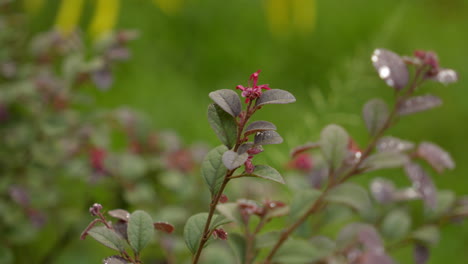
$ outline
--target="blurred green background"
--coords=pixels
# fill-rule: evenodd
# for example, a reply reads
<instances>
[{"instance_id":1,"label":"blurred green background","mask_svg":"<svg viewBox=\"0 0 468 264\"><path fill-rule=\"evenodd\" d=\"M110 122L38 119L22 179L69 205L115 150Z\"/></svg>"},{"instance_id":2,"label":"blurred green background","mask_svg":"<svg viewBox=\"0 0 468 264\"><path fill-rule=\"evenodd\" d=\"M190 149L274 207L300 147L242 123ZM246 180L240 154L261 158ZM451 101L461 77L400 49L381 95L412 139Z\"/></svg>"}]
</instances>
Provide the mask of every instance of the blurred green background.
<instances>
[{"instance_id":1,"label":"blurred green background","mask_svg":"<svg viewBox=\"0 0 468 264\"><path fill-rule=\"evenodd\" d=\"M434 50L438 53L442 66L458 70L460 82L446 87L433 82L424 86L425 92L439 95L444 101L444 105L437 109L406 117L389 133L402 138L417 141L425 140L435 142L450 152L457 164L457 168L441 176L433 175L437 186L442 189L452 189L458 194L468 194L468 163L465 158L468 147L468 94L466 76L468 76L468 1L462 0L316 0L240 0L230 1L208 0L153 0L83 1L81 9L72 7L59 19L61 1L24 0L24 6L30 18L31 33L45 31L53 27L65 31L75 23L91 40L107 30L118 29L137 29L140 37L131 43L132 58L115 69L116 82L110 91L93 91L98 106L109 109L124 105L140 110L148 115L158 129L171 129L179 133L186 143L201 141L216 145L217 141L206 120L206 107L210 101L207 95L210 91L247 84L248 75L261 68L260 83L268 83L271 87L288 90L296 96L297 103L263 111L257 118L274 122L285 139L285 143L279 146L270 147L266 159L280 165L286 162L289 149L305 142L316 140L322 127L330 122L343 125L362 147L368 139L360 114L362 106L368 98L383 97L389 102L393 95L392 90L379 80L370 62L370 55L375 48L388 48L400 54L411 54L416 49ZM444 228L439 246L433 250L430 263L468 264L468 222ZM78 240L62 251L56 263L97 263L101 248ZM410 249L397 253L403 263L409 263ZM406 177L397 171L391 178L400 183L407 183ZM62 0L71 6L82 1ZM97 13L101 23L92 22Z\"/></svg>"}]
</instances>

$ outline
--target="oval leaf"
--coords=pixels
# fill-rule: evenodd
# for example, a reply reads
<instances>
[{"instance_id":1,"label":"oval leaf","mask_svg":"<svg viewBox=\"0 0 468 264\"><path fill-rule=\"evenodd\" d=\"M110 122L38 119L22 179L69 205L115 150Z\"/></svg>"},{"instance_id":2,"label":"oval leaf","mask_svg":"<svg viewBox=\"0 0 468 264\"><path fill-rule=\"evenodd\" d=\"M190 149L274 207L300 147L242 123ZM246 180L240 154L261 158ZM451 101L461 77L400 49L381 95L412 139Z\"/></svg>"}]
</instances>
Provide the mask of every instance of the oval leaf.
<instances>
[{"instance_id":1,"label":"oval leaf","mask_svg":"<svg viewBox=\"0 0 468 264\"><path fill-rule=\"evenodd\" d=\"M455 164L450 154L437 145L433 143L429 142L422 142L418 147L417 153L419 157L420 157L427 161L438 173L442 173L446 168L451 170L455 168Z\"/></svg>"},{"instance_id":2,"label":"oval leaf","mask_svg":"<svg viewBox=\"0 0 468 264\"><path fill-rule=\"evenodd\" d=\"M279 172L275 169L269 166L265 165L256 165L253 173L246 175L245 176L262 178L276 182L283 184L285 183L284 180Z\"/></svg>"},{"instance_id":3,"label":"oval leaf","mask_svg":"<svg viewBox=\"0 0 468 264\"><path fill-rule=\"evenodd\" d=\"M424 226L418 229L412 233L411 237L425 245L434 245L438 243L440 236L440 232L438 228L436 226L432 225L427 225L429 226Z\"/></svg>"},{"instance_id":4,"label":"oval leaf","mask_svg":"<svg viewBox=\"0 0 468 264\"><path fill-rule=\"evenodd\" d=\"M348 146L349 138L348 133L341 127L337 125L331 124L326 127L321 131L321 135L320 142L322 152L330 167L335 168L335 169L340 167L348 152L347 150Z\"/></svg>"},{"instance_id":5,"label":"oval leaf","mask_svg":"<svg viewBox=\"0 0 468 264\"><path fill-rule=\"evenodd\" d=\"M382 233L384 237L392 241L403 239L406 235L410 229L411 225L411 219L407 212L402 210L396 209L387 214L382 223Z\"/></svg>"},{"instance_id":6,"label":"oval leaf","mask_svg":"<svg viewBox=\"0 0 468 264\"><path fill-rule=\"evenodd\" d=\"M391 181L381 178L375 178L372 182L370 188L372 194L375 200L381 203L389 203L393 201L394 199L395 194L396 190L395 185Z\"/></svg>"},{"instance_id":7,"label":"oval leaf","mask_svg":"<svg viewBox=\"0 0 468 264\"><path fill-rule=\"evenodd\" d=\"M367 128L371 136L374 136L382 130L389 116L389 112L387 104L383 100L379 99L372 99L366 103L363 108L363 117Z\"/></svg>"},{"instance_id":8,"label":"oval leaf","mask_svg":"<svg viewBox=\"0 0 468 264\"><path fill-rule=\"evenodd\" d=\"M378 152L370 156L362 163L361 167L366 169L366 171L370 171L387 168L396 168L404 166L409 160L409 158L406 154L399 152L389 151L387 152Z\"/></svg>"},{"instance_id":9,"label":"oval leaf","mask_svg":"<svg viewBox=\"0 0 468 264\"><path fill-rule=\"evenodd\" d=\"M408 82L409 78L409 73L406 65L401 57L395 53L391 51L384 49L376 49L373 54L371 58L373 65L377 71L380 78L384 80L389 86L394 88L400 90L406 86Z\"/></svg>"},{"instance_id":10,"label":"oval leaf","mask_svg":"<svg viewBox=\"0 0 468 264\"><path fill-rule=\"evenodd\" d=\"M438 192L437 193L437 198L436 207L432 210L428 211L427 214L428 218L431 219L435 220L442 216L448 212L454 207L456 200L456 196L454 192L449 190L443 190Z\"/></svg>"},{"instance_id":11,"label":"oval leaf","mask_svg":"<svg viewBox=\"0 0 468 264\"><path fill-rule=\"evenodd\" d=\"M210 125L215 132L220 141L230 149L235 143L237 138L237 125L233 117L227 113L216 104L210 104L208 108L208 120Z\"/></svg>"},{"instance_id":12,"label":"oval leaf","mask_svg":"<svg viewBox=\"0 0 468 264\"><path fill-rule=\"evenodd\" d=\"M228 150L226 146L221 145L208 152L208 153L205 157L203 163L202 161L201 173L210 190L211 194L214 195L217 193L223 181L227 171L227 169L222 160L223 154Z\"/></svg>"},{"instance_id":13,"label":"oval leaf","mask_svg":"<svg viewBox=\"0 0 468 264\"><path fill-rule=\"evenodd\" d=\"M327 195L325 196L325 200L329 202L343 204L348 206L356 210L360 214L364 217L369 219L373 216L372 203L370 198L366 190L362 187L356 184L350 183L345 183L336 187L329 191Z\"/></svg>"},{"instance_id":14,"label":"oval leaf","mask_svg":"<svg viewBox=\"0 0 468 264\"><path fill-rule=\"evenodd\" d=\"M263 92L262 95L257 99L256 103L256 107L258 107L267 104L285 104L292 103L296 101L295 97L290 93L286 91L279 89L273 89Z\"/></svg>"},{"instance_id":15,"label":"oval leaf","mask_svg":"<svg viewBox=\"0 0 468 264\"><path fill-rule=\"evenodd\" d=\"M232 170L237 168L244 164L244 163L248 158L249 154L246 152L239 154L236 152L229 150L225 152L224 153L222 157L223 164L225 165L228 170Z\"/></svg>"},{"instance_id":16,"label":"oval leaf","mask_svg":"<svg viewBox=\"0 0 468 264\"><path fill-rule=\"evenodd\" d=\"M245 130L245 136L259 132L272 130L276 130L277 129L275 125L274 124L267 121L255 121L248 125L246 129Z\"/></svg>"},{"instance_id":17,"label":"oval leaf","mask_svg":"<svg viewBox=\"0 0 468 264\"><path fill-rule=\"evenodd\" d=\"M378 140L377 145L376 147L378 151L383 152L388 152L392 151L399 152L404 152L410 150L414 148L414 143L394 137L388 136L387 136Z\"/></svg>"},{"instance_id":18,"label":"oval leaf","mask_svg":"<svg viewBox=\"0 0 468 264\"><path fill-rule=\"evenodd\" d=\"M149 242L153 236L154 232L153 220L149 214L141 210L137 210L131 214L128 224L127 230L129 243L136 252L140 252Z\"/></svg>"},{"instance_id":19,"label":"oval leaf","mask_svg":"<svg viewBox=\"0 0 468 264\"><path fill-rule=\"evenodd\" d=\"M190 217L187 221L184 227L184 239L187 246L193 255L197 251L204 229L206 222L208 218L208 213L200 213ZM222 216L214 214L209 229L212 230L219 226L231 222ZM205 246L209 245L205 242Z\"/></svg>"},{"instance_id":20,"label":"oval leaf","mask_svg":"<svg viewBox=\"0 0 468 264\"><path fill-rule=\"evenodd\" d=\"M437 205L437 199L436 195L437 195L435 187L431 179L420 165L413 163L408 163L405 167L405 172L412 182L414 187L422 197L425 204L428 208L435 209Z\"/></svg>"},{"instance_id":21,"label":"oval leaf","mask_svg":"<svg viewBox=\"0 0 468 264\"><path fill-rule=\"evenodd\" d=\"M232 90L226 89L222 89L209 93L209 97L219 106L226 112L231 115L231 116L236 117L241 113L242 108L240 99L237 93Z\"/></svg>"},{"instance_id":22,"label":"oval leaf","mask_svg":"<svg viewBox=\"0 0 468 264\"><path fill-rule=\"evenodd\" d=\"M175 229L173 225L166 222L156 222L152 224L156 230L162 231L171 234Z\"/></svg>"},{"instance_id":23,"label":"oval leaf","mask_svg":"<svg viewBox=\"0 0 468 264\"><path fill-rule=\"evenodd\" d=\"M130 214L128 211L121 209L116 209L109 211L108 214L113 217L121 220L127 222L129 220Z\"/></svg>"},{"instance_id":24,"label":"oval leaf","mask_svg":"<svg viewBox=\"0 0 468 264\"><path fill-rule=\"evenodd\" d=\"M257 132L254 139L254 144L260 145L279 144L283 142L283 138L275 131L264 131L262 132Z\"/></svg>"},{"instance_id":25,"label":"oval leaf","mask_svg":"<svg viewBox=\"0 0 468 264\"><path fill-rule=\"evenodd\" d=\"M97 241L105 246L120 252L123 252L125 249L125 240L114 231L103 226L98 226L100 227L94 227L90 230L87 233Z\"/></svg>"},{"instance_id":26,"label":"oval leaf","mask_svg":"<svg viewBox=\"0 0 468 264\"><path fill-rule=\"evenodd\" d=\"M439 97L431 95L425 95L421 96L417 96L406 99L399 107L398 110L399 115L406 115L415 113L431 109L439 106L442 104L442 100Z\"/></svg>"}]
</instances>

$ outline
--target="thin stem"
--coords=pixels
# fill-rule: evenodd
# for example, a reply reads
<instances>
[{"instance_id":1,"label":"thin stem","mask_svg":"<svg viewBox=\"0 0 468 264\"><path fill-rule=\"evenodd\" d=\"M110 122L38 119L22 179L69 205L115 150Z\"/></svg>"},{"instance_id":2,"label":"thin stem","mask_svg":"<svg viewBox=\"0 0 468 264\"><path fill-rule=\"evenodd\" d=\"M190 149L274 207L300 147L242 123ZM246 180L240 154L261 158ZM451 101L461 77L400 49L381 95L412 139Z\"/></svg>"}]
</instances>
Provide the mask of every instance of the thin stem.
<instances>
[{"instance_id":1,"label":"thin stem","mask_svg":"<svg viewBox=\"0 0 468 264\"><path fill-rule=\"evenodd\" d=\"M196 253L194 256L192 263L194 264L198 263L201 253L203 249L211 234L212 229L211 231L209 228L217 205L226 186L229 181L229 177L231 176L234 171L233 170L229 170L226 174L225 178L219 190L211 202L207 220L205 224L204 230Z\"/></svg>"},{"instance_id":2,"label":"thin stem","mask_svg":"<svg viewBox=\"0 0 468 264\"><path fill-rule=\"evenodd\" d=\"M301 225L302 225L309 216L321 210L324 206L324 199L328 191L346 181L355 175L361 172L361 168L360 167L366 159L372 152L378 141L383 135L393 124L396 118L401 105L415 90L418 85L420 85L423 80L421 78L425 72L425 68L418 68L411 84L404 95L397 98L397 100L391 112L387 118L384 124L375 136L371 140L367 147L362 153L361 157L343 177L337 181L329 177L329 183L322 193L306 212L295 222L281 233L280 237L267 256L264 263L266 264L270 264L273 257L279 249L293 232ZM333 172L328 176L333 176Z\"/></svg>"},{"instance_id":3,"label":"thin stem","mask_svg":"<svg viewBox=\"0 0 468 264\"><path fill-rule=\"evenodd\" d=\"M232 177L232 176L236 169L232 170L228 170L224 178L224 180L220 188L216 194L212 198L209 211L208 216L200 242L196 252L193 258L192 263L194 264L198 263L201 253L206 243L210 237L213 231L209 229L217 205L230 179L238 177ZM245 126L250 118L255 112L258 108L252 107L253 101L249 101L246 109L245 114L238 122L236 143L233 149L235 153L243 142L242 132L243 132Z\"/></svg>"}]
</instances>

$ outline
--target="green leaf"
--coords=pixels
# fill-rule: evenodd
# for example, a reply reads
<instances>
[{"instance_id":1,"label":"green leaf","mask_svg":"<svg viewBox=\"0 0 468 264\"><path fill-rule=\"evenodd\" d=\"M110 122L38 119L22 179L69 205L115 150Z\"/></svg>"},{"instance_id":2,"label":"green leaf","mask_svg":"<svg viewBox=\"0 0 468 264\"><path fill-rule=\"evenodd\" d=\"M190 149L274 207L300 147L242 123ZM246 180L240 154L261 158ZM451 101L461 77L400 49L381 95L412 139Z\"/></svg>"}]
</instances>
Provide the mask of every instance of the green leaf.
<instances>
[{"instance_id":1,"label":"green leaf","mask_svg":"<svg viewBox=\"0 0 468 264\"><path fill-rule=\"evenodd\" d=\"M267 121L255 121L251 123L250 123L245 130L245 136L259 132L272 130L276 130L277 129L275 125L274 124Z\"/></svg>"},{"instance_id":2,"label":"green leaf","mask_svg":"<svg viewBox=\"0 0 468 264\"><path fill-rule=\"evenodd\" d=\"M331 189L325 197L325 200L329 202L343 204L348 206L359 212L360 215L367 219L372 219L374 215L371 200L366 190L362 187L356 184L352 183L344 183L332 189Z\"/></svg>"},{"instance_id":3,"label":"green leaf","mask_svg":"<svg viewBox=\"0 0 468 264\"><path fill-rule=\"evenodd\" d=\"M384 237L392 241L403 239L407 234L411 227L411 219L407 212L400 209L396 209L388 213L385 217L382 223L382 233Z\"/></svg>"},{"instance_id":4,"label":"green leaf","mask_svg":"<svg viewBox=\"0 0 468 264\"><path fill-rule=\"evenodd\" d=\"M236 152L229 150L225 152L224 153L222 157L223 164L225 165L227 169L232 170L237 168L244 164L244 163L248 158L249 154L247 152L240 154Z\"/></svg>"},{"instance_id":5,"label":"green leaf","mask_svg":"<svg viewBox=\"0 0 468 264\"><path fill-rule=\"evenodd\" d=\"M438 243L440 236L440 232L438 228L436 226L432 225L427 225L429 226L424 226L418 229L412 233L411 237L416 240L426 245L434 245Z\"/></svg>"},{"instance_id":6,"label":"green leaf","mask_svg":"<svg viewBox=\"0 0 468 264\"><path fill-rule=\"evenodd\" d=\"M127 230L129 243L136 252L140 252L150 241L154 234L154 230L153 221L150 215L144 211L138 210L131 214L128 224Z\"/></svg>"},{"instance_id":7,"label":"green leaf","mask_svg":"<svg viewBox=\"0 0 468 264\"><path fill-rule=\"evenodd\" d=\"M237 233L231 233L230 235L229 233L229 237L228 241L231 248L234 252L238 260L238 263L244 264L245 262L246 248L246 244L245 240L243 236Z\"/></svg>"},{"instance_id":8,"label":"green leaf","mask_svg":"<svg viewBox=\"0 0 468 264\"><path fill-rule=\"evenodd\" d=\"M273 231L265 233L256 236L255 239L255 247L258 249L269 247L271 247L276 243L280 236L281 232L279 231Z\"/></svg>"},{"instance_id":9,"label":"green leaf","mask_svg":"<svg viewBox=\"0 0 468 264\"><path fill-rule=\"evenodd\" d=\"M232 221L238 223L236 224L241 224L243 223L241 213L240 215L239 205L236 203L224 203L222 204L218 204L216 208L223 216Z\"/></svg>"},{"instance_id":10,"label":"green leaf","mask_svg":"<svg viewBox=\"0 0 468 264\"><path fill-rule=\"evenodd\" d=\"M362 164L361 167L366 169L366 171L371 171L381 169L390 168L394 168L403 167L409 161L409 157L405 154L400 152L392 151L386 152L378 152L369 156Z\"/></svg>"},{"instance_id":11,"label":"green leaf","mask_svg":"<svg viewBox=\"0 0 468 264\"><path fill-rule=\"evenodd\" d=\"M347 132L341 127L337 125L331 124L326 127L322 130L321 135L320 143L322 152L329 165L331 167L336 169L340 167L343 161L346 157L348 150L347 150L349 139Z\"/></svg>"},{"instance_id":12,"label":"green leaf","mask_svg":"<svg viewBox=\"0 0 468 264\"><path fill-rule=\"evenodd\" d=\"M256 165L253 173L245 175L245 176L252 177L257 177L262 178L276 182L283 184L285 183L284 180L280 174L277 170L267 165Z\"/></svg>"},{"instance_id":13,"label":"green leaf","mask_svg":"<svg viewBox=\"0 0 468 264\"><path fill-rule=\"evenodd\" d=\"M290 239L285 242L283 246L279 249L273 258L273 263L301 264L308 263L312 263L317 260L321 257L321 252L310 243L304 240L294 240Z\"/></svg>"},{"instance_id":14,"label":"green leaf","mask_svg":"<svg viewBox=\"0 0 468 264\"><path fill-rule=\"evenodd\" d=\"M237 93L232 90L226 89L222 89L209 93L209 97L219 106L226 112L230 114L231 116L236 117L241 113L242 108L240 99Z\"/></svg>"},{"instance_id":15,"label":"green leaf","mask_svg":"<svg viewBox=\"0 0 468 264\"><path fill-rule=\"evenodd\" d=\"M454 205L456 200L456 197L453 191L447 190L442 190L438 192L437 193L437 200L435 209L431 210L428 210L427 215L428 219L436 219L448 212Z\"/></svg>"},{"instance_id":16,"label":"green leaf","mask_svg":"<svg viewBox=\"0 0 468 264\"><path fill-rule=\"evenodd\" d=\"M305 189L301 190L295 191L291 204L290 209L290 219L294 221L304 214L315 202L322 192L316 189Z\"/></svg>"},{"instance_id":17,"label":"green leaf","mask_svg":"<svg viewBox=\"0 0 468 264\"><path fill-rule=\"evenodd\" d=\"M255 135L254 140L254 144L259 145L279 144L283 142L283 139L276 131L270 130L267 131L259 132Z\"/></svg>"},{"instance_id":18,"label":"green leaf","mask_svg":"<svg viewBox=\"0 0 468 264\"><path fill-rule=\"evenodd\" d=\"M388 105L381 99L372 99L366 103L363 108L363 116L367 129L371 136L376 136L383 127L389 115Z\"/></svg>"},{"instance_id":19,"label":"green leaf","mask_svg":"<svg viewBox=\"0 0 468 264\"><path fill-rule=\"evenodd\" d=\"M94 227L90 230L87 233L97 241L105 246L120 252L123 252L125 249L125 244L126 244L124 239L114 231L103 226L98 226L100 227Z\"/></svg>"},{"instance_id":20,"label":"green leaf","mask_svg":"<svg viewBox=\"0 0 468 264\"><path fill-rule=\"evenodd\" d=\"M227 169L222 160L223 154L228 150L226 146L222 145L211 150L205 157L203 163L202 161L201 173L206 182L209 187L211 194L214 195L216 194L221 186L227 171Z\"/></svg>"},{"instance_id":21,"label":"green leaf","mask_svg":"<svg viewBox=\"0 0 468 264\"><path fill-rule=\"evenodd\" d=\"M198 249L205 225L208 218L208 213L200 213L190 217L187 221L184 228L184 239L187 246L190 251L195 254ZM209 229L209 230L213 230L219 226L230 222L230 220L220 215L214 214ZM205 243L205 246L209 244Z\"/></svg>"},{"instance_id":22,"label":"green leaf","mask_svg":"<svg viewBox=\"0 0 468 264\"><path fill-rule=\"evenodd\" d=\"M237 137L237 125L235 119L222 109L222 108L215 104L210 104L208 108L208 121L210 125L215 132L220 141L230 149L236 143Z\"/></svg>"},{"instance_id":23,"label":"green leaf","mask_svg":"<svg viewBox=\"0 0 468 264\"><path fill-rule=\"evenodd\" d=\"M257 99L256 103L256 107L258 107L267 104L285 104L292 103L296 101L295 97L290 93L286 91L279 89L272 89L262 93L262 95Z\"/></svg>"}]
</instances>

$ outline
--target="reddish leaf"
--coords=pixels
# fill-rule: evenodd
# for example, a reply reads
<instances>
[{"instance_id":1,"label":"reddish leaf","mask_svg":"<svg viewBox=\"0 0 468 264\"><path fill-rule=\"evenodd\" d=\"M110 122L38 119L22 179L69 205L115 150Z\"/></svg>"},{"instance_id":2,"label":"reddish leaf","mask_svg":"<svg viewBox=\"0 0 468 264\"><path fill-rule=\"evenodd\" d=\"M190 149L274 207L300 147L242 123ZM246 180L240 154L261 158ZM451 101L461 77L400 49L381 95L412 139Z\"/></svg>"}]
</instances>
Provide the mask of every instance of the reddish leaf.
<instances>
[{"instance_id":1,"label":"reddish leaf","mask_svg":"<svg viewBox=\"0 0 468 264\"><path fill-rule=\"evenodd\" d=\"M412 97L406 100L399 106L398 113L401 115L406 115L431 109L439 106L442 104L442 100L439 97L431 95L425 95L421 96L418 96Z\"/></svg>"},{"instance_id":2,"label":"reddish leaf","mask_svg":"<svg viewBox=\"0 0 468 264\"><path fill-rule=\"evenodd\" d=\"M154 224L154 228L161 231L168 233L172 233L175 229L174 226L166 222L155 222Z\"/></svg>"},{"instance_id":3,"label":"reddish leaf","mask_svg":"<svg viewBox=\"0 0 468 264\"><path fill-rule=\"evenodd\" d=\"M413 163L409 163L405 165L405 171L408 176L411 180L415 189L420 193L426 206L427 206L433 209L436 208L437 203L436 190L431 178L427 174L421 166L417 164Z\"/></svg>"}]
</instances>

